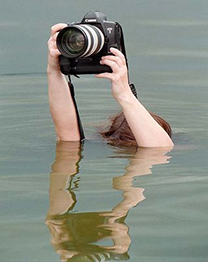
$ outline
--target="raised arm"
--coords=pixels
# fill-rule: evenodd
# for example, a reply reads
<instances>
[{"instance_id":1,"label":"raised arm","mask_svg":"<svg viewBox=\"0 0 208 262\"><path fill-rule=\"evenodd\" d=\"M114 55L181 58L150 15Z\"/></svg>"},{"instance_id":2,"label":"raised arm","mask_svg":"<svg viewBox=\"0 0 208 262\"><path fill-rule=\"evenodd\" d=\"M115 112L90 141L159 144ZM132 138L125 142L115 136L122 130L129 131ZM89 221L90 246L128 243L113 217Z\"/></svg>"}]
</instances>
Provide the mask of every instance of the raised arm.
<instances>
[{"instance_id":1,"label":"raised arm","mask_svg":"<svg viewBox=\"0 0 208 262\"><path fill-rule=\"evenodd\" d=\"M61 73L59 63L59 57L60 53L57 48L56 43L56 38L59 30L63 29L67 24L57 24L51 28L51 36L48 42L48 63L47 67L48 83L48 88L49 102L50 110L54 124L56 133L59 140L68 141L76 141L80 140L80 136L78 126L77 117L73 101L72 99L67 81L64 75Z\"/></svg>"},{"instance_id":2,"label":"raised arm","mask_svg":"<svg viewBox=\"0 0 208 262\"><path fill-rule=\"evenodd\" d=\"M132 131L139 147L169 147L174 145L171 139L164 129L158 124L146 109L140 102L133 94L129 86L128 79L126 63L124 55L118 50L114 48L110 48L113 55L110 55L103 57L100 63L110 66L113 72L111 73L104 73L96 75L96 77L101 78L106 78L110 80L112 84L112 93L114 97L121 107L129 126Z\"/></svg>"}]
</instances>

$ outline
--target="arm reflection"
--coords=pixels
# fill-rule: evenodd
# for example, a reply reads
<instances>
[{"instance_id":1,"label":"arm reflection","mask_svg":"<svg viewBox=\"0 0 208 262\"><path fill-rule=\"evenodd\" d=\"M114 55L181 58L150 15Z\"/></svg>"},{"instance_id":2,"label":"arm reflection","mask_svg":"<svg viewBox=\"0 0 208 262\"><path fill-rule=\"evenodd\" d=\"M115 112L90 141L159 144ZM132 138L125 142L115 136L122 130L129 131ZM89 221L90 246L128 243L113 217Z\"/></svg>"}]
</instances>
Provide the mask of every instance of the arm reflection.
<instances>
[{"instance_id":1,"label":"arm reflection","mask_svg":"<svg viewBox=\"0 0 208 262\"><path fill-rule=\"evenodd\" d=\"M56 150L56 158L52 166L52 171L50 175L50 207L46 218L46 222L51 234L51 242L57 253L60 253L62 261L99 261L126 260L129 258L128 251L131 241L129 234L128 235L129 228L124 222L129 210L144 199L143 192L144 188L135 188L132 184L133 178L137 176L150 174L153 165L168 163L170 157L166 156L166 153L171 150L163 149L139 149L130 160L124 175L113 179L113 188L123 192L123 200L109 212L96 212L74 213L70 212L74 207L77 201L74 190L79 187L79 163L82 157L82 145L78 142L58 142ZM102 245L101 241L106 244Z\"/></svg>"}]
</instances>

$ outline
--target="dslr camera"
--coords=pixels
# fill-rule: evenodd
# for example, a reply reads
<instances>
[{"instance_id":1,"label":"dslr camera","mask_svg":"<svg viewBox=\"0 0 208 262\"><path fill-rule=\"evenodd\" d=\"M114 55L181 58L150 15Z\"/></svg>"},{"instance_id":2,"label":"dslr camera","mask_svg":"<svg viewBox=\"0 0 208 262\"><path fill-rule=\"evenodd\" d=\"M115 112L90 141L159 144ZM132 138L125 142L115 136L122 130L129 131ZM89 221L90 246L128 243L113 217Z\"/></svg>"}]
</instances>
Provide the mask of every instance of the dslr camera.
<instances>
[{"instance_id":1,"label":"dslr camera","mask_svg":"<svg viewBox=\"0 0 208 262\"><path fill-rule=\"evenodd\" d=\"M110 54L110 48L114 47L120 50L124 55L126 57L122 27L116 22L107 21L106 17L103 13L99 12L88 12L80 22L70 24L59 32L57 38L57 47L61 53L59 60L60 62L61 72L66 75L74 75L76 76L80 74L96 74L106 72L112 72L111 68L105 65L101 65L100 62L101 57Z\"/></svg>"}]
</instances>

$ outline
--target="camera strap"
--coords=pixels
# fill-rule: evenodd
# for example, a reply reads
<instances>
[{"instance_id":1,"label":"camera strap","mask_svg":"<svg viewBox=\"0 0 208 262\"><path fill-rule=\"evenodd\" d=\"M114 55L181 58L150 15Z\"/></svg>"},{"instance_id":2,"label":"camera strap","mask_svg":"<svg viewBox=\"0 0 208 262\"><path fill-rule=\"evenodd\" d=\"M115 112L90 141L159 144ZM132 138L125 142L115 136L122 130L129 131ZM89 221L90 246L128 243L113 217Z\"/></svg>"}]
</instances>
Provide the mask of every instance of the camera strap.
<instances>
[{"instance_id":1,"label":"camera strap","mask_svg":"<svg viewBox=\"0 0 208 262\"><path fill-rule=\"evenodd\" d=\"M72 99L74 104L77 117L78 126L80 135L80 141L83 141L85 138L83 129L79 113L75 97L74 85L72 84L70 76L68 76L69 80L68 84L69 86L70 91Z\"/></svg>"},{"instance_id":2,"label":"camera strap","mask_svg":"<svg viewBox=\"0 0 208 262\"><path fill-rule=\"evenodd\" d=\"M124 56L126 61L127 68L128 70L128 64L126 52L124 41L124 35L122 27L118 22L116 22L117 26L118 26L121 33L120 35L120 39L119 39L117 39L118 43L119 41L120 40L121 47L121 51Z\"/></svg>"},{"instance_id":3,"label":"camera strap","mask_svg":"<svg viewBox=\"0 0 208 262\"><path fill-rule=\"evenodd\" d=\"M121 47L121 51L123 54L125 58L126 62L128 77L128 82L129 80L129 72L128 63L126 51L124 41L124 35L123 30L121 26L117 21L116 23L119 27L121 32L120 39ZM129 85L132 92L136 98L138 98L137 91L134 85L134 84L129 82Z\"/></svg>"}]
</instances>

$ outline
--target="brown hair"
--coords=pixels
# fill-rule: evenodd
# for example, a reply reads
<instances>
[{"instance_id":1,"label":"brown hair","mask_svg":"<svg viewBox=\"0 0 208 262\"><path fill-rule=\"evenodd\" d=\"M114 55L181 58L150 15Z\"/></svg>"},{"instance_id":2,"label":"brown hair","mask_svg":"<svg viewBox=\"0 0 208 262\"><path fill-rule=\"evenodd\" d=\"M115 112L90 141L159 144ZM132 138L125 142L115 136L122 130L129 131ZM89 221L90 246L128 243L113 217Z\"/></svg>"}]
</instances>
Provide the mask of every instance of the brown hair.
<instances>
[{"instance_id":1,"label":"brown hair","mask_svg":"<svg viewBox=\"0 0 208 262\"><path fill-rule=\"evenodd\" d=\"M100 130L100 134L107 140L112 144L117 145L127 145L134 146L138 145L133 134L129 126L123 113L122 111L121 113L117 114L117 115L110 118L110 124L106 128L102 128L102 130ZM154 119L167 133L171 138L171 134L172 134L170 125L162 118L159 116L151 112L149 112L150 114Z\"/></svg>"}]
</instances>

